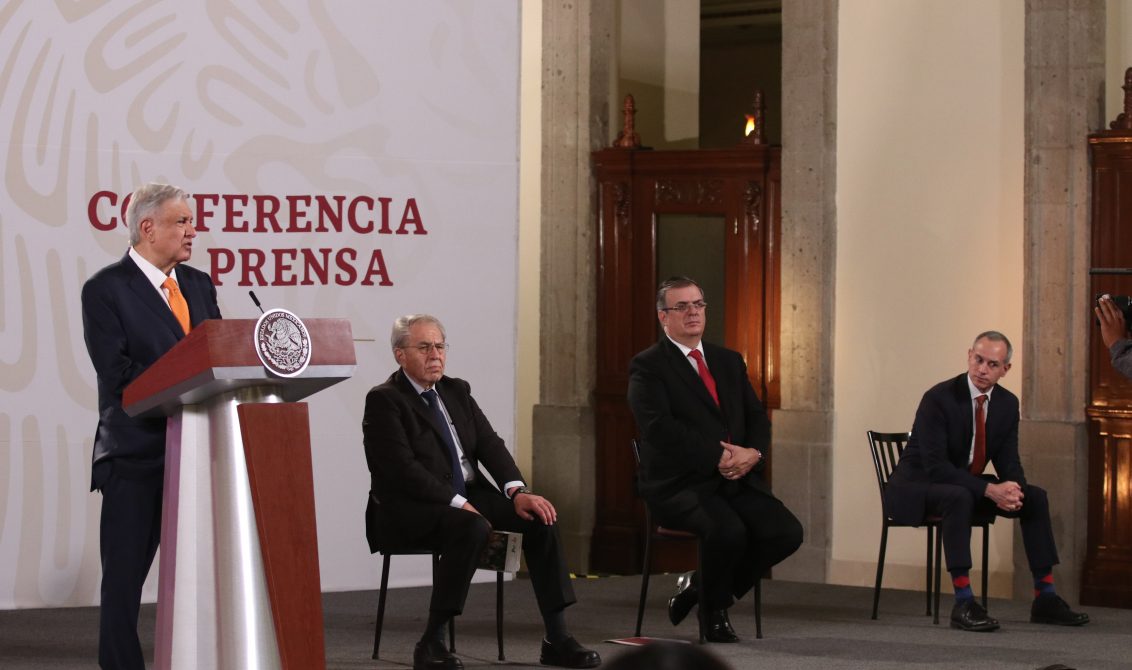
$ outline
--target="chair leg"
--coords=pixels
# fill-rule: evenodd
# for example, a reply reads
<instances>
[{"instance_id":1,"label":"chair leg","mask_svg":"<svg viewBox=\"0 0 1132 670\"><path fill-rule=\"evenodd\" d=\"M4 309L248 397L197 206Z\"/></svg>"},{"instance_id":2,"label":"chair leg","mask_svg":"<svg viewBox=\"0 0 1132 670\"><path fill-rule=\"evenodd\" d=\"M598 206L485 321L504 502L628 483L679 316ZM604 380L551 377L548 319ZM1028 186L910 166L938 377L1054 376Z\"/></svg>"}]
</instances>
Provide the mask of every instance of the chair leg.
<instances>
[{"instance_id":1,"label":"chair leg","mask_svg":"<svg viewBox=\"0 0 1132 670\"><path fill-rule=\"evenodd\" d=\"M703 557L703 540L697 540L697 570L699 579L698 590L697 616L699 631L699 644L706 644L706 636L705 634L707 627L706 589L704 588Z\"/></svg>"},{"instance_id":2,"label":"chair leg","mask_svg":"<svg viewBox=\"0 0 1132 670\"><path fill-rule=\"evenodd\" d=\"M981 580L982 596L982 604L985 610L987 606L988 590L988 557L989 551L988 547L989 529L989 525L984 523L983 528L982 561L982 576Z\"/></svg>"},{"instance_id":3,"label":"chair leg","mask_svg":"<svg viewBox=\"0 0 1132 670\"><path fill-rule=\"evenodd\" d=\"M496 587L496 629L497 635L498 657L498 661L505 661L503 642L503 605L504 601L503 597L504 577L504 572L497 572Z\"/></svg>"},{"instance_id":4,"label":"chair leg","mask_svg":"<svg viewBox=\"0 0 1132 670\"><path fill-rule=\"evenodd\" d=\"M650 578L651 558L651 529L646 529L645 542L643 554L642 578L636 625L634 636L640 638L644 612Z\"/></svg>"},{"instance_id":5,"label":"chair leg","mask_svg":"<svg viewBox=\"0 0 1132 670\"><path fill-rule=\"evenodd\" d=\"M882 532L880 542L874 591L873 605L871 619L876 620L878 616L878 611L880 591L882 583L883 572L886 554L887 537L889 527L887 522L882 523Z\"/></svg>"},{"instance_id":6,"label":"chair leg","mask_svg":"<svg viewBox=\"0 0 1132 670\"><path fill-rule=\"evenodd\" d=\"M761 615L762 611L761 594L761 585L762 577L760 576L756 578L754 586L754 604L756 628L756 639L763 639L762 628L762 619Z\"/></svg>"},{"instance_id":7,"label":"chair leg","mask_svg":"<svg viewBox=\"0 0 1132 670\"><path fill-rule=\"evenodd\" d=\"M934 596L934 609L933 624L939 624L939 619L940 597L941 591L942 555L942 539L941 535L942 529L936 526L935 533L935 573Z\"/></svg>"},{"instance_id":8,"label":"chair leg","mask_svg":"<svg viewBox=\"0 0 1132 670\"><path fill-rule=\"evenodd\" d=\"M375 629L374 645L373 650L372 659L377 660L379 657L379 653L386 600L388 577L390 566L390 557L387 553L383 558L382 573L380 587L379 599Z\"/></svg>"},{"instance_id":9,"label":"chair leg","mask_svg":"<svg viewBox=\"0 0 1132 670\"><path fill-rule=\"evenodd\" d=\"M449 642L449 650L451 653L455 653L455 633L454 616L448 620ZM437 580L437 575L439 567L439 555L435 551L432 555L432 581L435 586Z\"/></svg>"},{"instance_id":10,"label":"chair leg","mask_svg":"<svg viewBox=\"0 0 1132 670\"><path fill-rule=\"evenodd\" d=\"M931 526L927 526L927 535L925 569L925 594L926 600L925 615L930 616L931 612L932 588L933 562L933 552L934 528Z\"/></svg>"}]
</instances>

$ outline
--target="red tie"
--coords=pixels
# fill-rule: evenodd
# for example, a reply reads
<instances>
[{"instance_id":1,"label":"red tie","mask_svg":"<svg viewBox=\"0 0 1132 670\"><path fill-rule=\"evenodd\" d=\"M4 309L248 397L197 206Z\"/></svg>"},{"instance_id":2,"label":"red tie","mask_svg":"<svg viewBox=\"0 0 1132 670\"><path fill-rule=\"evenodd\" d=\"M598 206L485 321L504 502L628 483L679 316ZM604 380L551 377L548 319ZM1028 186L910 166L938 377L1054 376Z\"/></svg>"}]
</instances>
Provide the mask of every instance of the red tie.
<instances>
[{"instance_id":1,"label":"red tie","mask_svg":"<svg viewBox=\"0 0 1132 670\"><path fill-rule=\"evenodd\" d=\"M987 399L987 395L983 394L976 397L974 443L974 450L970 468L971 473L977 475L982 474L986 464L985 416L984 405Z\"/></svg>"},{"instance_id":2,"label":"red tie","mask_svg":"<svg viewBox=\"0 0 1132 670\"><path fill-rule=\"evenodd\" d=\"M719 401L715 381L707 367L700 350L692 350L688 355L694 359L700 377L717 406L719 406Z\"/></svg>"}]
</instances>

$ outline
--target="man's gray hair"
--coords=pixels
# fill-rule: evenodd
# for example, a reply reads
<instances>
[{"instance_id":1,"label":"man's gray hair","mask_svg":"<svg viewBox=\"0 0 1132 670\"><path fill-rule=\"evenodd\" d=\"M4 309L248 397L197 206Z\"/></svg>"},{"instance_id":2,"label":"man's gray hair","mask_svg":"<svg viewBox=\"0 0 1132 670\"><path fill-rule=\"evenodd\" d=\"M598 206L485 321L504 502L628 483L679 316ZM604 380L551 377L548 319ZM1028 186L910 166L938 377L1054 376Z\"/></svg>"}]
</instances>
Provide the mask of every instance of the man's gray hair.
<instances>
[{"instance_id":1,"label":"man's gray hair","mask_svg":"<svg viewBox=\"0 0 1132 670\"><path fill-rule=\"evenodd\" d=\"M1012 359L1013 349L1011 342L1005 335L998 331L991 330L980 333L973 341L972 346L980 340L985 339L995 342L1002 342L1006 344L1007 351L1004 363L1009 365Z\"/></svg>"},{"instance_id":2,"label":"man's gray hair","mask_svg":"<svg viewBox=\"0 0 1132 670\"><path fill-rule=\"evenodd\" d=\"M694 286L700 289L703 299L706 300L706 295L702 287L694 280L685 276L673 276L663 281L659 287L656 296L656 307L658 311L662 310L667 307L666 296L669 290L689 287Z\"/></svg>"},{"instance_id":3,"label":"man's gray hair","mask_svg":"<svg viewBox=\"0 0 1132 670\"><path fill-rule=\"evenodd\" d=\"M184 190L170 185L150 182L140 187L133 192L125 215L129 233L129 244L134 247L139 243L141 238L140 225L141 221L152 216L155 211L168 200L176 199L187 200L189 196Z\"/></svg>"},{"instance_id":4,"label":"man's gray hair","mask_svg":"<svg viewBox=\"0 0 1132 670\"><path fill-rule=\"evenodd\" d=\"M446 332L444 327L438 318L428 314L409 314L397 318L393 325L391 336L391 345L392 349L397 349L404 346L409 336L410 330L413 326L419 323L435 325L440 330L442 338L446 341Z\"/></svg>"}]
</instances>

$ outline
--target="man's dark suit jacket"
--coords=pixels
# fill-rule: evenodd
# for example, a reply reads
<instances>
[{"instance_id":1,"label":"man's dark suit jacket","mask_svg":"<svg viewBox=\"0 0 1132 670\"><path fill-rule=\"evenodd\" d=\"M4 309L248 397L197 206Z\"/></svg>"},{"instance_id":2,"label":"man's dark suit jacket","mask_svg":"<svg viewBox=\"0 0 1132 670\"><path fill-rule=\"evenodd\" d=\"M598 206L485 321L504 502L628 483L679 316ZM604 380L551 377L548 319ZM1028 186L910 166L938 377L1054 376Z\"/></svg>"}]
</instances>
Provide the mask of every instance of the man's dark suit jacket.
<instances>
[{"instance_id":1,"label":"man's dark suit jacket","mask_svg":"<svg viewBox=\"0 0 1132 670\"><path fill-rule=\"evenodd\" d=\"M152 465L161 465L164 459L166 418L162 417L143 419L130 418L122 409L122 393L126 386L185 336L172 312L128 253L121 260L100 270L84 284L81 297L86 346L97 374L99 418L94 444L93 463L122 458L143 461ZM208 274L182 264L175 267L176 279L189 307L191 325L195 326L208 319L221 318L214 287ZM101 486L92 480L92 490Z\"/></svg>"},{"instance_id":2,"label":"man's dark suit jacket","mask_svg":"<svg viewBox=\"0 0 1132 670\"><path fill-rule=\"evenodd\" d=\"M646 500L664 500L684 490L692 490L702 495L713 493L725 481L718 473L718 464L723 452L720 441L758 449L764 457L740 482L769 494L770 490L762 475L770 447L770 421L763 406L748 379L746 366L739 352L703 343L705 360L716 384L720 405L716 404L688 359L665 335L658 343L635 356L630 365L628 400L641 435L641 466L639 472L639 491Z\"/></svg>"},{"instance_id":3,"label":"man's dark suit jacket","mask_svg":"<svg viewBox=\"0 0 1132 670\"><path fill-rule=\"evenodd\" d=\"M367 511L367 535L372 551L376 552L376 530L379 523L393 523L408 540L414 540L432 528L455 494L452 478L463 474L452 472L452 463L440 432L444 427L434 424L428 407L402 371L398 370L367 394L363 420L363 438L366 457L371 476L371 497ZM470 385L462 379L443 376L435 386L453 423L465 456L474 469L486 471L500 485L523 478L504 442L495 432L470 393ZM381 505L375 505L372 496L376 496Z\"/></svg>"},{"instance_id":4,"label":"man's dark suit jacket","mask_svg":"<svg viewBox=\"0 0 1132 670\"><path fill-rule=\"evenodd\" d=\"M970 473L967 464L973 437L973 410L966 372L955 378L939 383L924 394L917 411L910 439L890 479L886 492L887 513L897 523L909 525L919 523L925 516L926 484L954 484L968 489L977 502L984 497L988 479ZM997 384L991 393L985 422L987 462L993 463L1000 481L1013 481L1025 487L1026 482L1018 451L1019 402L1016 396Z\"/></svg>"}]
</instances>

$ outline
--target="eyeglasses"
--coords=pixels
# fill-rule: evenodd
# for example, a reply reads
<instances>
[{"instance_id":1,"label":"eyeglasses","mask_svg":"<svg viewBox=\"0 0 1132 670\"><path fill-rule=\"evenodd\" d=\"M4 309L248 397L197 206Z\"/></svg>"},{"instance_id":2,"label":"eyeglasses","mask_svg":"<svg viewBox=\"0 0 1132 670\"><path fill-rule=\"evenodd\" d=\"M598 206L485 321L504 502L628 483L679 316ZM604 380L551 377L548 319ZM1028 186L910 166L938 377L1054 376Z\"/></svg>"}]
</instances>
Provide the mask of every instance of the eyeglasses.
<instances>
[{"instance_id":1,"label":"eyeglasses","mask_svg":"<svg viewBox=\"0 0 1132 670\"><path fill-rule=\"evenodd\" d=\"M693 308L699 310L703 310L707 305L706 301L700 300L692 302L677 302L674 306L661 308L661 310L666 312L673 311L684 313Z\"/></svg>"},{"instance_id":2,"label":"eyeglasses","mask_svg":"<svg viewBox=\"0 0 1132 670\"><path fill-rule=\"evenodd\" d=\"M417 351L423 355L427 355L433 352L440 354L445 354L449 348L449 344L444 342L440 343L421 343L417 345L400 347L402 349L412 349Z\"/></svg>"}]
</instances>

